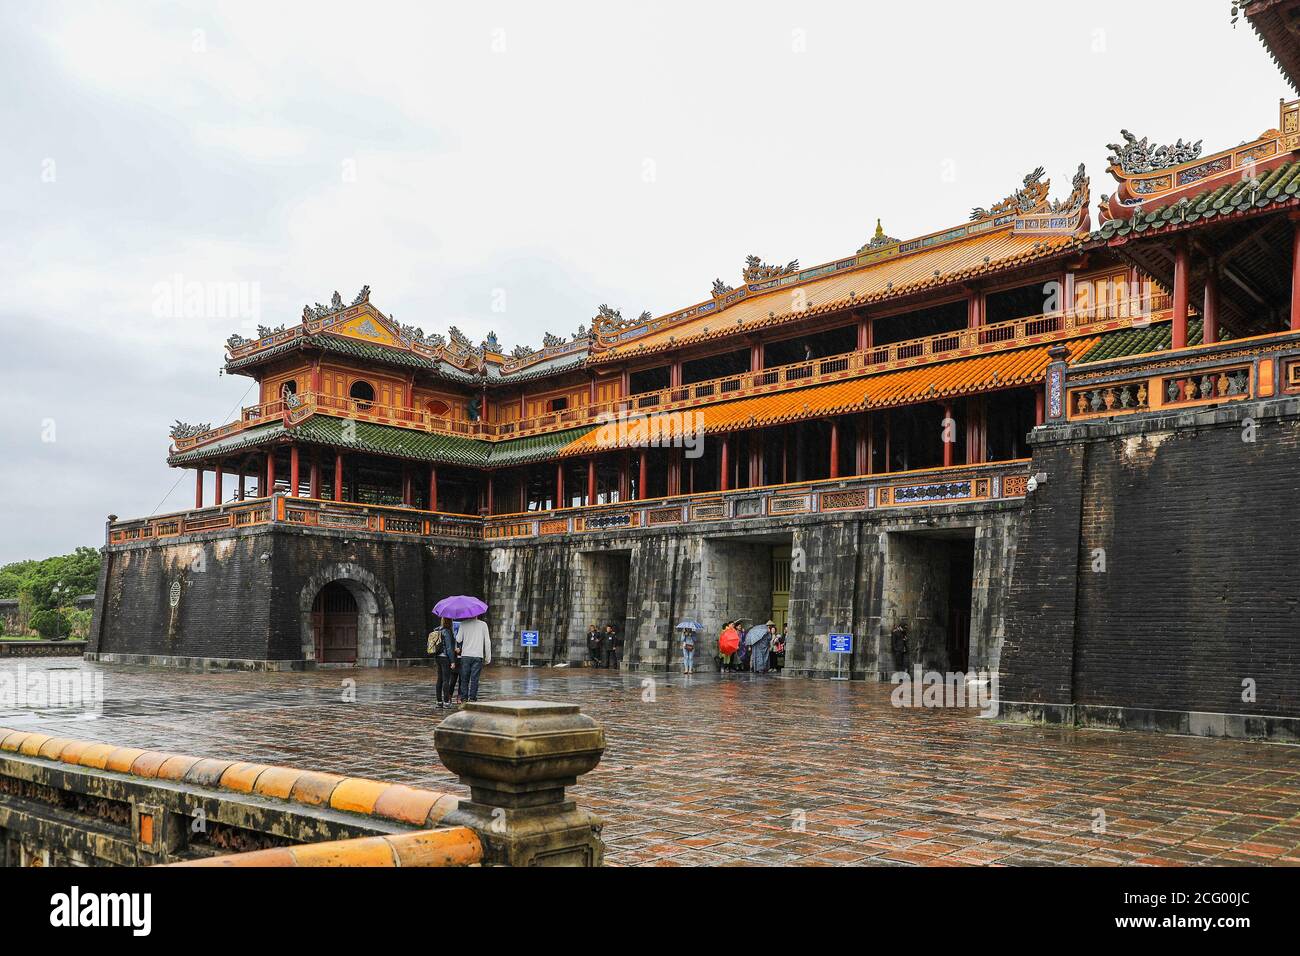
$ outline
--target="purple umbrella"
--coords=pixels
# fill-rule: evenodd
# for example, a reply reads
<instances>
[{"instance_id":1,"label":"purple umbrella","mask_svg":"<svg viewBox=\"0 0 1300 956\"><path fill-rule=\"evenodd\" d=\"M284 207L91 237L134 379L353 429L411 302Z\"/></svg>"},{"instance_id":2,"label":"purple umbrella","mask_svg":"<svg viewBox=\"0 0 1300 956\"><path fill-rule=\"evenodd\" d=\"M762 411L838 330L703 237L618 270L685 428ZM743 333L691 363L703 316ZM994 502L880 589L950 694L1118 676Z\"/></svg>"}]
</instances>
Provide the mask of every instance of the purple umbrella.
<instances>
[{"instance_id":1,"label":"purple umbrella","mask_svg":"<svg viewBox=\"0 0 1300 956\"><path fill-rule=\"evenodd\" d=\"M449 618L453 620L462 620L477 617L487 611L488 605L476 597L461 595L446 597L436 604L432 610L435 615Z\"/></svg>"}]
</instances>

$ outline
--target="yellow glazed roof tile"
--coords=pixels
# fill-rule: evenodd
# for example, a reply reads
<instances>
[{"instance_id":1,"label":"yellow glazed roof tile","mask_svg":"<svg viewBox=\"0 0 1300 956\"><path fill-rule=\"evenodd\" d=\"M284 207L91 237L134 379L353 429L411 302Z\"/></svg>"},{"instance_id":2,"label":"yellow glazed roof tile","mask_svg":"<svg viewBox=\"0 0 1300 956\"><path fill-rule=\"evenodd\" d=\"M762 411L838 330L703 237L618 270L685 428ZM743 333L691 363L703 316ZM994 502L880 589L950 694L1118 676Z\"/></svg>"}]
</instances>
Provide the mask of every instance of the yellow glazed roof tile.
<instances>
[{"instance_id":1,"label":"yellow glazed roof tile","mask_svg":"<svg viewBox=\"0 0 1300 956\"><path fill-rule=\"evenodd\" d=\"M1058 254L1064 249L1079 244L1076 236L1033 236L1004 230L938 246L805 283L778 288L740 301L722 310L659 328L613 346L592 356L591 362L605 362L756 329L855 305L862 305L975 276L1023 262Z\"/></svg>"}]
</instances>

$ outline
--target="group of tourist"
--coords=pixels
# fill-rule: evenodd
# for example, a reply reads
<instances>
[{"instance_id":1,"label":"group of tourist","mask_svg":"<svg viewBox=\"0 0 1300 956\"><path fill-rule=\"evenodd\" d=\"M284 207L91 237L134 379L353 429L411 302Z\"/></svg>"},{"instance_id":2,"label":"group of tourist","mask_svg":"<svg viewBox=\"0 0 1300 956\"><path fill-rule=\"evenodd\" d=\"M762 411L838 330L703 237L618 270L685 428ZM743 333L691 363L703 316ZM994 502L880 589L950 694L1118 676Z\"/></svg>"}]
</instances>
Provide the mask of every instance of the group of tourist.
<instances>
[{"instance_id":1,"label":"group of tourist","mask_svg":"<svg viewBox=\"0 0 1300 956\"><path fill-rule=\"evenodd\" d=\"M438 708L452 708L463 702L477 700L480 676L484 665L491 662L491 644L488 626L480 617L456 621L441 616L438 626L428 635L427 652L434 655L438 670L436 698Z\"/></svg>"},{"instance_id":2,"label":"group of tourist","mask_svg":"<svg viewBox=\"0 0 1300 956\"><path fill-rule=\"evenodd\" d=\"M736 619L725 623L718 639L718 667L720 672L731 671L747 671L760 674L781 671L784 665L788 625L783 625L779 634L773 621L743 630L743 619ZM693 650L692 646L692 662L686 673L693 673ZM686 660L685 643L683 643L683 659Z\"/></svg>"},{"instance_id":3,"label":"group of tourist","mask_svg":"<svg viewBox=\"0 0 1300 956\"><path fill-rule=\"evenodd\" d=\"M602 631L594 624L590 625L587 635L587 646L592 666L618 669L621 662L624 643L624 638L612 623L607 623Z\"/></svg>"}]
</instances>

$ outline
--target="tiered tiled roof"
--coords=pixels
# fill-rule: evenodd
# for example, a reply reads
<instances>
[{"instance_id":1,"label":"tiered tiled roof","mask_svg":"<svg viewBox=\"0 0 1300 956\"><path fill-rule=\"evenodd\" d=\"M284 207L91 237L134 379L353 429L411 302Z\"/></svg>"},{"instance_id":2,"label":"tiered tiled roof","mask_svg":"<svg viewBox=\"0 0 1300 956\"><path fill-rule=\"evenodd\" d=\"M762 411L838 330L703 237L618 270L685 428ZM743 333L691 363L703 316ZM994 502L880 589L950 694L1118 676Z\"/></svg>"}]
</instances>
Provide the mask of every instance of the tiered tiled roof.
<instances>
[{"instance_id":1,"label":"tiered tiled roof","mask_svg":"<svg viewBox=\"0 0 1300 956\"><path fill-rule=\"evenodd\" d=\"M1292 160L1265 172L1255 179L1243 179L1239 175L1216 179L1209 188L1175 202L1145 211L1135 211L1130 218L1113 218L1104 222L1094 235L1101 240L1144 234L1280 204L1295 204L1300 196L1300 160Z\"/></svg>"},{"instance_id":2,"label":"tiered tiled roof","mask_svg":"<svg viewBox=\"0 0 1300 956\"><path fill-rule=\"evenodd\" d=\"M838 310L905 297L1066 254L1078 247L1088 228L1089 181L1081 165L1074 178L1070 197L1054 203L1047 199L1050 182L1043 180L1041 167L1024 178L1023 186L989 209L975 208L970 222L904 242L890 238L878 222L875 237L851 257L800 270L797 260L784 267L760 265L754 256L745 272L746 285L734 290L717 281L712 299L664 316L626 323L596 322L591 363L605 363L799 321Z\"/></svg>"},{"instance_id":3,"label":"tiered tiled roof","mask_svg":"<svg viewBox=\"0 0 1300 956\"><path fill-rule=\"evenodd\" d=\"M1300 9L1300 0L1237 0L1232 5L1234 20L1239 12L1244 13L1253 28L1270 52L1274 60L1296 91L1300 92Z\"/></svg>"}]
</instances>

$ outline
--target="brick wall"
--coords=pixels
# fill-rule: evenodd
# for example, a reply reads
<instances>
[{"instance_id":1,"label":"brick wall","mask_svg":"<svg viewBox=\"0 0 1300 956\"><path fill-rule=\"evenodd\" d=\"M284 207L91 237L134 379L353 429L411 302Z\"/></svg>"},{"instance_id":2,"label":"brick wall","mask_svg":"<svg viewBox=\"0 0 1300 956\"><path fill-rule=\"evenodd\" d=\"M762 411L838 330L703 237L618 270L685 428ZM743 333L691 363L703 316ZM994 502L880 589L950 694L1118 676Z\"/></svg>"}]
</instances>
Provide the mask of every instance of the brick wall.
<instances>
[{"instance_id":1,"label":"brick wall","mask_svg":"<svg viewBox=\"0 0 1300 956\"><path fill-rule=\"evenodd\" d=\"M1007 637L1002 656L1002 695L1007 701L1044 702L1141 711L1300 716L1300 536L1296 535L1300 493L1300 410L1294 400L1114 424L1069 427L1045 433L1036 445L1034 470L1048 473L1048 483L1031 496L1023 516L1016 573L1008 601ZM1243 700L1243 681L1253 681L1257 699Z\"/></svg>"}]
</instances>

